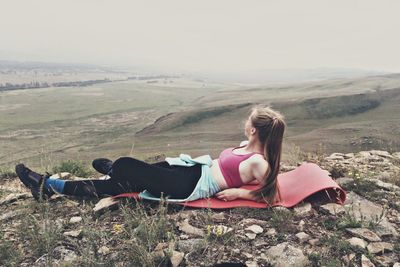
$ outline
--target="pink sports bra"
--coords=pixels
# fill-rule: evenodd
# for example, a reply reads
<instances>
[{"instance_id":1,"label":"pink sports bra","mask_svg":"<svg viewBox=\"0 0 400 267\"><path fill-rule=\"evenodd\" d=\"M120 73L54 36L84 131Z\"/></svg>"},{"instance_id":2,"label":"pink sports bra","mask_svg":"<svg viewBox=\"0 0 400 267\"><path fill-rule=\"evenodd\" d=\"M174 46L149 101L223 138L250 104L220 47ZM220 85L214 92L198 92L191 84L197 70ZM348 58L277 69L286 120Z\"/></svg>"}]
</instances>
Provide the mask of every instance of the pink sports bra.
<instances>
[{"instance_id":1,"label":"pink sports bra","mask_svg":"<svg viewBox=\"0 0 400 267\"><path fill-rule=\"evenodd\" d=\"M242 146L238 146L240 147L228 148L222 151L219 156L218 163L225 180L229 188L238 187L242 186L244 184L240 177L239 168L239 164L250 157L255 154L261 154L257 152L252 152L248 154L241 155L233 154L233 150L237 148L244 147Z\"/></svg>"}]
</instances>

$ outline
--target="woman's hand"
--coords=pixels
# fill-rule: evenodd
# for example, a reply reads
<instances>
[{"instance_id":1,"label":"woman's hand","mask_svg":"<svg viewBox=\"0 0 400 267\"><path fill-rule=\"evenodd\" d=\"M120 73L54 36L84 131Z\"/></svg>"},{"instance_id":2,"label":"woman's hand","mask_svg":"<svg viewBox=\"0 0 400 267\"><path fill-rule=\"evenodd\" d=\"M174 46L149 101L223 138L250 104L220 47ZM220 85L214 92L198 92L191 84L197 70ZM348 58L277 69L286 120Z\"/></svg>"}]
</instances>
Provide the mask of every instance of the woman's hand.
<instances>
[{"instance_id":1,"label":"woman's hand","mask_svg":"<svg viewBox=\"0 0 400 267\"><path fill-rule=\"evenodd\" d=\"M241 193L240 189L236 188L230 188L219 192L216 194L214 195L219 199L224 201L228 201L236 199L241 197L240 193Z\"/></svg>"}]
</instances>

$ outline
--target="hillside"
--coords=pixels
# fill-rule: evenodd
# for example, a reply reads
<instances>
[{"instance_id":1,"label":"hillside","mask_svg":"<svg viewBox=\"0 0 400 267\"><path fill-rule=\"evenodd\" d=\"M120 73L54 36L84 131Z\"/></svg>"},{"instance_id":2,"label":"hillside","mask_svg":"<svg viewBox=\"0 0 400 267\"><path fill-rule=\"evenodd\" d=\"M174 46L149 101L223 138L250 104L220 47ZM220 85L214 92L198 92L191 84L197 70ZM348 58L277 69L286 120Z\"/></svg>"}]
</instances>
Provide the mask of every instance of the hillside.
<instances>
[{"instance_id":1,"label":"hillside","mask_svg":"<svg viewBox=\"0 0 400 267\"><path fill-rule=\"evenodd\" d=\"M279 207L262 210L258 209L240 208L217 211L185 208L148 202L139 203L122 201L102 209L95 209L97 201L54 196L49 202L36 203L27 191L16 178L1 178L0 183L0 266L7 266L89 266L289 266L400 266L400 179L400 153L373 150L347 154L335 153L331 155L314 154L304 158L297 158L297 165L305 160L315 162L330 171L331 175L348 193L344 206L327 202L316 195L289 209ZM284 162L281 169L286 171L296 168Z\"/></svg>"},{"instance_id":2,"label":"hillside","mask_svg":"<svg viewBox=\"0 0 400 267\"><path fill-rule=\"evenodd\" d=\"M140 80L132 80L99 84L83 87L54 87L31 90L17 90L0 93L0 142L2 146L0 153L0 167L8 168L21 161L45 170L52 164L71 158L88 162L97 157L115 158L125 155L132 155L143 160L156 154L173 156L183 152L194 154L210 154L215 158L224 147L236 145L245 138L243 134L243 123L251 106L255 104L271 105L285 115L288 126L285 138L284 157L290 157L291 146L300 147L302 151L313 152L322 147L326 153L359 151L372 149L399 150L399 106L400 74L391 74L359 78L330 80L289 85L248 87L243 85L212 83L202 80L193 80L182 78L160 78L151 83Z\"/></svg>"}]
</instances>

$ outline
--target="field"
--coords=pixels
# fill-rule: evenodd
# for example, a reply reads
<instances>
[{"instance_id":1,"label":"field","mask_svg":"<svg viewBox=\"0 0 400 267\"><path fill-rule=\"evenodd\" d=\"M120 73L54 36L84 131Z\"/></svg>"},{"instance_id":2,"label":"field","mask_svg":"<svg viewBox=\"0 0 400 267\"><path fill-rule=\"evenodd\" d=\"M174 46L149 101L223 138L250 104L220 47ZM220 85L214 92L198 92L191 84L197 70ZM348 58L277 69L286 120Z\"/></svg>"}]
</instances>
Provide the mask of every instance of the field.
<instances>
[{"instance_id":1,"label":"field","mask_svg":"<svg viewBox=\"0 0 400 267\"><path fill-rule=\"evenodd\" d=\"M325 153L338 152L354 152L367 149L400 150L400 119L397 115L400 111L400 75L386 75L354 79L331 80L286 86L247 87L235 85L210 83L180 78L157 79L151 82L133 80L100 84L84 87L65 87L19 90L0 92L0 167L11 168L17 162L24 162L30 165L48 169L60 161L72 158L89 162L96 157L116 157L130 155L143 159L160 155L173 156L183 152L195 155L210 154L215 158L224 147L237 145L243 138L243 121L247 116L249 108L256 103L270 105L285 114L288 127L286 132L284 158L290 156L294 146L299 146L302 151L314 151L322 147Z\"/></svg>"}]
</instances>

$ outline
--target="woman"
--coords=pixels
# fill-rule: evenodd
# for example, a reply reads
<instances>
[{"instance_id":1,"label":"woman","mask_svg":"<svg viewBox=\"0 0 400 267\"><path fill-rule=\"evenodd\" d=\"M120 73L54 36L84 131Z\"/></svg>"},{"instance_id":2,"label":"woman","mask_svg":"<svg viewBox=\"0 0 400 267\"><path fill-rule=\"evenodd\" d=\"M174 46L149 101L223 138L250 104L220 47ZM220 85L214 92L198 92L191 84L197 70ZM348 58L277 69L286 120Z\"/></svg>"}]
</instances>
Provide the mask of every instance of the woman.
<instances>
[{"instance_id":1,"label":"woman","mask_svg":"<svg viewBox=\"0 0 400 267\"><path fill-rule=\"evenodd\" d=\"M279 191L277 184L277 177L279 170L285 124L282 114L267 107L255 106L245 124L245 134L248 140L242 142L239 147L224 149L218 159L213 160L207 155L193 159L188 155L182 154L177 158L168 158L164 161L153 164L149 164L131 157L123 157L113 162L107 159L97 159L93 161L93 167L101 173L108 174L111 178L107 180L98 180L94 179L79 181L67 181L59 179L53 179L48 176L41 175L20 164L16 166L16 172L22 182L31 189L32 193L36 199L47 198L56 192L67 195L84 196L116 195L127 192L140 192L144 190L143 198L167 196L169 200L182 201L193 200L204 197L209 197L214 195L218 198L225 201L232 200L239 198L259 201L263 200L273 204ZM255 180L259 181L261 187L254 191L238 188Z\"/></svg>"}]
</instances>

